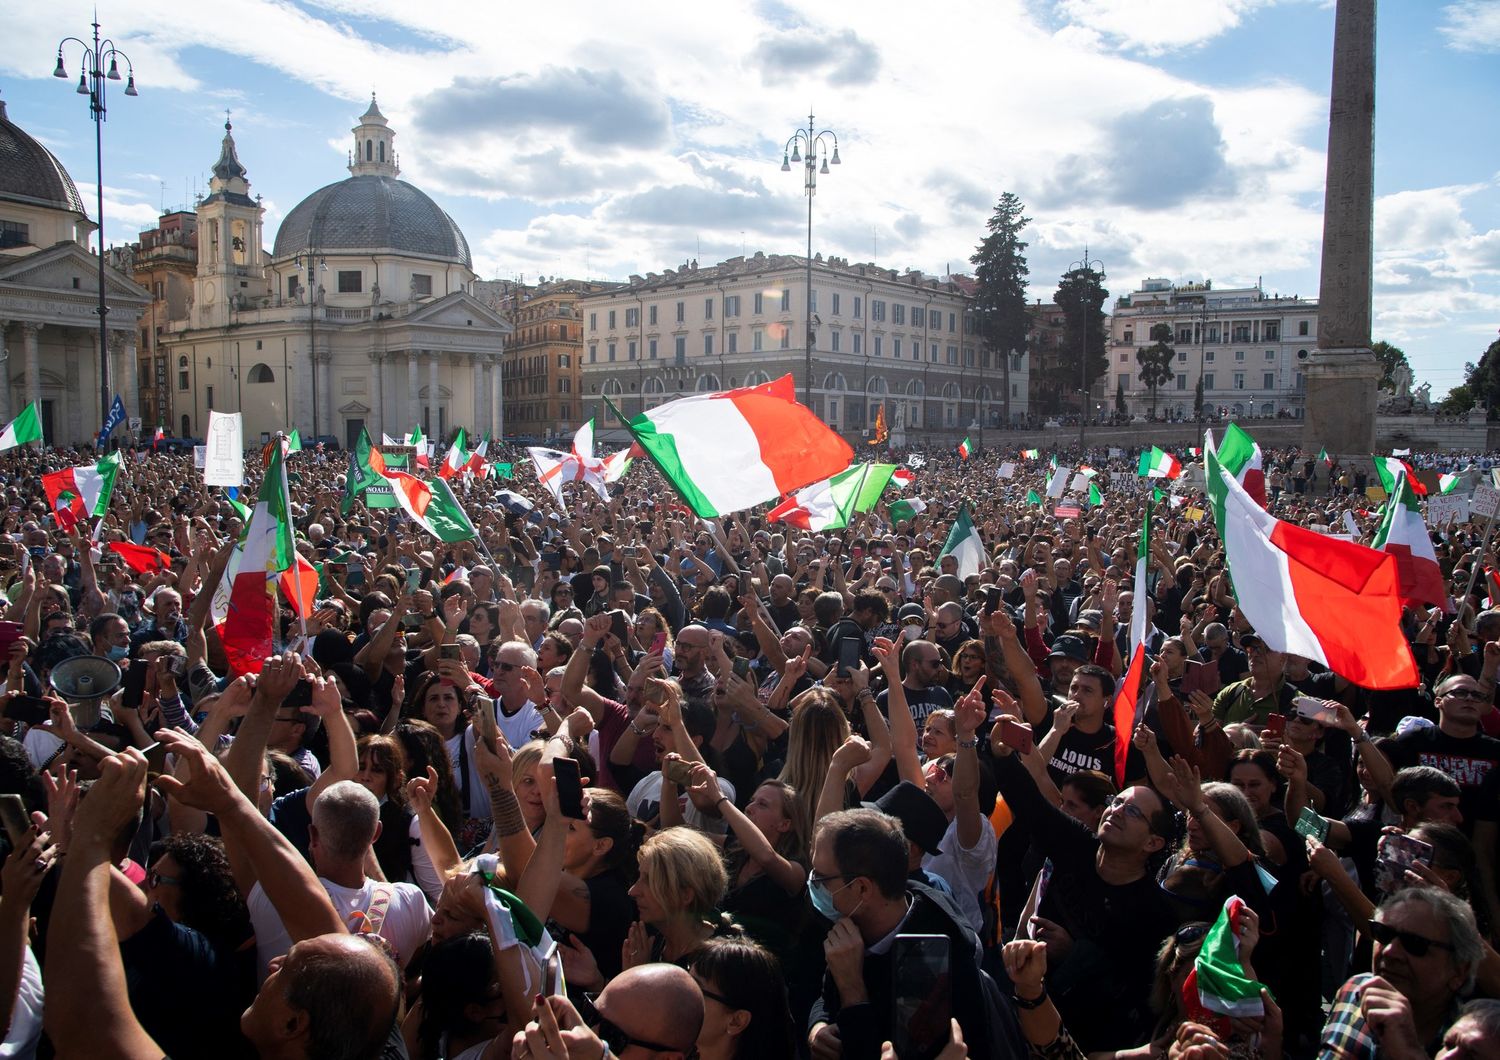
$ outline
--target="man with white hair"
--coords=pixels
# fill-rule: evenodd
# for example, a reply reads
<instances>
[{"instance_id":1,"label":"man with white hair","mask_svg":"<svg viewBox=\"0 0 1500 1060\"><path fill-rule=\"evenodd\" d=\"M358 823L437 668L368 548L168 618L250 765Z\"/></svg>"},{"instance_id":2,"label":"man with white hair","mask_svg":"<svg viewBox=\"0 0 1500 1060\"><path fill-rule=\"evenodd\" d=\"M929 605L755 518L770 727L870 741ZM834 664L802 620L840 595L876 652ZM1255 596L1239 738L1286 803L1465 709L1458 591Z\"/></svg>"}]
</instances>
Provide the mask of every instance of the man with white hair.
<instances>
[{"instance_id":1,"label":"man with white hair","mask_svg":"<svg viewBox=\"0 0 1500 1060\"><path fill-rule=\"evenodd\" d=\"M498 728L512 748L519 748L530 740L532 732L543 727L544 722L538 705L531 700L525 670L535 671L537 660L536 652L526 644L511 640L495 649L491 677L496 693L494 704Z\"/></svg>"},{"instance_id":2,"label":"man with white hair","mask_svg":"<svg viewBox=\"0 0 1500 1060\"><path fill-rule=\"evenodd\" d=\"M533 650L540 650L542 638L547 631L550 614L550 609L545 601L535 598L529 598L522 601L519 606L526 635Z\"/></svg>"},{"instance_id":3,"label":"man with white hair","mask_svg":"<svg viewBox=\"0 0 1500 1060\"><path fill-rule=\"evenodd\" d=\"M366 788L350 780L331 785L314 801L309 832L311 861L335 908L352 933L378 934L390 944L401 966L430 935L432 910L419 886L402 882L392 883L366 878L365 867L372 858L373 844L380 831L379 802ZM247 904L256 935L258 974L263 980L272 961L288 953L293 941L258 880L248 895Z\"/></svg>"}]
</instances>

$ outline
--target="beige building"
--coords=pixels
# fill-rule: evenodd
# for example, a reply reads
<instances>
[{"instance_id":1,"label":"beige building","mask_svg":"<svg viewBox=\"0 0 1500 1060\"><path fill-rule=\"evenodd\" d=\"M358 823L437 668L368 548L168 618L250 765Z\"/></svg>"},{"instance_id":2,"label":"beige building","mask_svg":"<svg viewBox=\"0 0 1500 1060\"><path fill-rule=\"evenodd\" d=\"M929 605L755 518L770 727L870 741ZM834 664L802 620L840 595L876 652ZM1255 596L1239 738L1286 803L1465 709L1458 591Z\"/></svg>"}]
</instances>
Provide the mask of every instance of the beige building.
<instances>
[{"instance_id":1,"label":"beige building","mask_svg":"<svg viewBox=\"0 0 1500 1060\"><path fill-rule=\"evenodd\" d=\"M160 424L175 434L171 380L164 341L170 320L185 318L187 304L193 293L197 262L196 214L185 211L163 213L156 227L142 232L137 243L109 250L110 262L151 293L151 302L141 320L137 348L138 362L134 367L139 376L136 386L140 395L139 416L148 430Z\"/></svg>"},{"instance_id":2,"label":"beige building","mask_svg":"<svg viewBox=\"0 0 1500 1060\"><path fill-rule=\"evenodd\" d=\"M419 422L426 436L443 440L461 425L474 434L503 429L501 353L511 326L471 293L475 280L468 243L452 219L420 190L399 178L394 133L373 100L355 128L348 178L315 191L285 215L269 254L262 248L262 208L250 190L228 123L206 197L197 205L198 261L194 287L184 318L169 324L168 349L178 434L202 436L211 410L244 413L247 442L296 426L305 439L323 438L346 447L366 428L377 442L381 433L404 434Z\"/></svg>"},{"instance_id":3,"label":"beige building","mask_svg":"<svg viewBox=\"0 0 1500 1060\"><path fill-rule=\"evenodd\" d=\"M37 403L47 444L92 444L102 423L98 311L99 301L99 258L87 250L90 237L96 230L68 172L51 152L8 118L5 101L0 101L0 369L0 425L33 400ZM140 415L135 371L138 322L150 299L145 290L106 264L105 277L111 385L122 396L129 416Z\"/></svg>"},{"instance_id":4,"label":"beige building","mask_svg":"<svg viewBox=\"0 0 1500 1060\"><path fill-rule=\"evenodd\" d=\"M1176 351L1171 366L1174 375L1156 394L1157 415L1179 420L1195 418L1195 389L1202 378L1204 411L1221 410L1229 417L1302 418L1304 408L1306 367L1316 345L1318 302L1294 296L1266 295L1261 287L1214 289L1211 281L1176 285L1165 279L1146 279L1139 290L1117 300L1110 323L1108 388L1102 399L1107 411L1112 410L1122 381L1128 414L1147 415L1151 408L1151 392L1140 384L1137 350L1154 344L1152 329L1163 324L1170 330L1166 342Z\"/></svg>"},{"instance_id":5,"label":"beige building","mask_svg":"<svg viewBox=\"0 0 1500 1060\"><path fill-rule=\"evenodd\" d=\"M812 409L826 422L853 440L868 436L882 405L894 444L917 442L949 443L985 426L999 426L1007 408L1001 389L1006 368L985 352L967 316L970 303L961 277L942 279L815 255L812 266L812 297L809 305L805 257L757 253L700 269L696 262L631 280L615 289L580 299L585 351L582 375L585 407L581 418L595 415L601 431L613 425L602 399L605 395L629 416L684 394L755 385L791 372L801 398L806 377L807 334L812 335ZM1009 364L1009 414L1012 421L1025 415L1029 355L1018 351Z\"/></svg>"}]
</instances>

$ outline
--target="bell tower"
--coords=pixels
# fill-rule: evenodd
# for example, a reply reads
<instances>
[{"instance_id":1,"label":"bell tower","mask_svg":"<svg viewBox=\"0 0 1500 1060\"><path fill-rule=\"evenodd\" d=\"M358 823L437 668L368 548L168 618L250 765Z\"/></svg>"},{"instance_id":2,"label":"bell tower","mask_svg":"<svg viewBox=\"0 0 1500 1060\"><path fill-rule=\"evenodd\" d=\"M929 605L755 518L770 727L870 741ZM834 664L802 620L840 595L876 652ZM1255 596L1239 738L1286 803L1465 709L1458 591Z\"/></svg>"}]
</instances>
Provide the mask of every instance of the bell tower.
<instances>
[{"instance_id":1,"label":"bell tower","mask_svg":"<svg viewBox=\"0 0 1500 1060\"><path fill-rule=\"evenodd\" d=\"M361 116L359 125L353 128L354 146L348 168L353 176L375 175L395 178L399 173L398 161L394 149L395 134L390 128L387 120L378 108L373 91L371 102L366 112Z\"/></svg>"},{"instance_id":2,"label":"bell tower","mask_svg":"<svg viewBox=\"0 0 1500 1060\"><path fill-rule=\"evenodd\" d=\"M219 159L213 166L209 193L197 205L199 244L193 308L194 327L227 326L234 311L249 307L267 294L264 253L262 247L263 206L248 195L247 171L238 158L230 121L226 120Z\"/></svg>"}]
</instances>

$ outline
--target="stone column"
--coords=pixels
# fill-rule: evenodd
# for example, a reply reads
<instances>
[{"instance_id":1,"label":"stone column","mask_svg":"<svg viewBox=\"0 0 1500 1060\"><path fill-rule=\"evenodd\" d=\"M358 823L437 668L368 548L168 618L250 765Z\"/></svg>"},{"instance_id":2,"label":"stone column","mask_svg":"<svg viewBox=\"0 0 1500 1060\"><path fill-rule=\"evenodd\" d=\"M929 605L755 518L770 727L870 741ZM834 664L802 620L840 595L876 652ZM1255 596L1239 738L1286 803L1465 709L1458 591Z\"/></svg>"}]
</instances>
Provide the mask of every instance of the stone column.
<instances>
[{"instance_id":1,"label":"stone column","mask_svg":"<svg viewBox=\"0 0 1500 1060\"><path fill-rule=\"evenodd\" d=\"M439 413L439 353L435 351L426 351L428 358L428 404L430 419L428 430L431 440L435 443L439 440L442 425Z\"/></svg>"},{"instance_id":2,"label":"stone column","mask_svg":"<svg viewBox=\"0 0 1500 1060\"><path fill-rule=\"evenodd\" d=\"M141 417L140 386L140 370L136 334L133 328L130 332L124 333L124 360L125 382L122 400L126 408L127 418L132 415Z\"/></svg>"},{"instance_id":3,"label":"stone column","mask_svg":"<svg viewBox=\"0 0 1500 1060\"><path fill-rule=\"evenodd\" d=\"M385 354L380 351L370 351L371 370L374 384L371 422L368 428L374 444L379 445L384 421L384 370Z\"/></svg>"},{"instance_id":4,"label":"stone column","mask_svg":"<svg viewBox=\"0 0 1500 1060\"><path fill-rule=\"evenodd\" d=\"M415 426L421 423L421 404L419 390L419 351L414 349L407 351L408 419L411 426ZM401 439L410 431L409 427L395 435Z\"/></svg>"},{"instance_id":5,"label":"stone column","mask_svg":"<svg viewBox=\"0 0 1500 1060\"><path fill-rule=\"evenodd\" d=\"M39 333L43 325L29 322L22 325L24 353L25 391L28 402L37 402L40 413Z\"/></svg>"},{"instance_id":6,"label":"stone column","mask_svg":"<svg viewBox=\"0 0 1500 1060\"><path fill-rule=\"evenodd\" d=\"M0 419L7 421L12 418L11 405L11 374L10 351L7 338L10 321L0 318Z\"/></svg>"},{"instance_id":7,"label":"stone column","mask_svg":"<svg viewBox=\"0 0 1500 1060\"><path fill-rule=\"evenodd\" d=\"M472 353L468 358L470 370L473 412L472 421L474 432L482 437L483 433L488 427L485 411L488 395L484 387L484 366L482 356Z\"/></svg>"},{"instance_id":8,"label":"stone column","mask_svg":"<svg viewBox=\"0 0 1500 1060\"><path fill-rule=\"evenodd\" d=\"M1381 370L1371 351L1373 172L1376 0L1338 0L1335 20L1319 305L1317 348L1307 368L1306 417L1303 444L1335 454L1362 457L1374 450L1376 389Z\"/></svg>"},{"instance_id":9,"label":"stone column","mask_svg":"<svg viewBox=\"0 0 1500 1060\"><path fill-rule=\"evenodd\" d=\"M328 349L315 354L316 370L318 374L319 400L320 407L318 411L320 428L323 433L338 437L335 421L331 371L332 353Z\"/></svg>"},{"instance_id":10,"label":"stone column","mask_svg":"<svg viewBox=\"0 0 1500 1060\"><path fill-rule=\"evenodd\" d=\"M503 438L505 426L503 387L503 370L501 357L497 354L491 361L489 367L490 371L491 415L492 429L497 442Z\"/></svg>"},{"instance_id":11,"label":"stone column","mask_svg":"<svg viewBox=\"0 0 1500 1060\"><path fill-rule=\"evenodd\" d=\"M97 375L91 387L84 383L84 346L70 346L64 354L64 395L61 404L65 411L66 426L62 426L58 417L54 416L55 431L60 437L49 444L76 444L83 437L83 410L85 406L92 406L93 395L98 392ZM85 341L97 350L99 342L97 332L89 331Z\"/></svg>"}]
</instances>

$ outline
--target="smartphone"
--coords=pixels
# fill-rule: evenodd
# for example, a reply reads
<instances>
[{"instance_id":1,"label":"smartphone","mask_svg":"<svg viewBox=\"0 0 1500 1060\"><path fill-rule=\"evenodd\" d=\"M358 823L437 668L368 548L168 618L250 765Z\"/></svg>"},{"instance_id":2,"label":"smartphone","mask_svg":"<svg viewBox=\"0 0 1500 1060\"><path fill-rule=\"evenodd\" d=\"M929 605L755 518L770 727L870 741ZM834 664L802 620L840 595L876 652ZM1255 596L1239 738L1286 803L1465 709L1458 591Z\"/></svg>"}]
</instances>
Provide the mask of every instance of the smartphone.
<instances>
[{"instance_id":1,"label":"smartphone","mask_svg":"<svg viewBox=\"0 0 1500 1060\"><path fill-rule=\"evenodd\" d=\"M1326 706L1323 701L1305 696L1298 696L1293 699L1293 705L1301 717L1315 721L1327 727L1337 723L1337 711Z\"/></svg>"},{"instance_id":2,"label":"smartphone","mask_svg":"<svg viewBox=\"0 0 1500 1060\"><path fill-rule=\"evenodd\" d=\"M585 820L582 804L582 788L580 766L574 759L558 757L552 760L560 811L564 817L575 820Z\"/></svg>"},{"instance_id":3,"label":"smartphone","mask_svg":"<svg viewBox=\"0 0 1500 1060\"><path fill-rule=\"evenodd\" d=\"M638 557L638 548L633 545L628 545L623 547L623 554L625 558L633 559Z\"/></svg>"},{"instance_id":4,"label":"smartphone","mask_svg":"<svg viewBox=\"0 0 1500 1060\"><path fill-rule=\"evenodd\" d=\"M659 632L653 636L650 645L650 652L659 655L665 651L667 636L665 632Z\"/></svg>"},{"instance_id":5,"label":"smartphone","mask_svg":"<svg viewBox=\"0 0 1500 1060\"><path fill-rule=\"evenodd\" d=\"M629 618L626 611L616 609L609 612L611 623L611 632L623 646L628 644L630 624Z\"/></svg>"},{"instance_id":6,"label":"smartphone","mask_svg":"<svg viewBox=\"0 0 1500 1060\"><path fill-rule=\"evenodd\" d=\"M163 774L166 770L166 759L168 751L165 745L159 742L155 742L142 749L148 765L148 774L153 776Z\"/></svg>"},{"instance_id":7,"label":"smartphone","mask_svg":"<svg viewBox=\"0 0 1500 1060\"><path fill-rule=\"evenodd\" d=\"M540 561L543 567L556 571L560 571L561 565L561 552L542 552L540 555Z\"/></svg>"},{"instance_id":8,"label":"smartphone","mask_svg":"<svg viewBox=\"0 0 1500 1060\"><path fill-rule=\"evenodd\" d=\"M1035 746L1034 733L1030 725L1012 719L1007 718L999 720L1001 741L1008 747L1025 754L1031 753Z\"/></svg>"},{"instance_id":9,"label":"smartphone","mask_svg":"<svg viewBox=\"0 0 1500 1060\"><path fill-rule=\"evenodd\" d=\"M0 822L3 826L13 850L29 844L29 835L32 823L23 801L19 795L9 793L0 795Z\"/></svg>"},{"instance_id":10,"label":"smartphone","mask_svg":"<svg viewBox=\"0 0 1500 1060\"><path fill-rule=\"evenodd\" d=\"M1279 738L1283 736L1285 731L1287 718L1284 714L1277 712L1272 712L1267 718L1265 729L1274 735Z\"/></svg>"},{"instance_id":11,"label":"smartphone","mask_svg":"<svg viewBox=\"0 0 1500 1060\"><path fill-rule=\"evenodd\" d=\"M1326 843L1330 823L1309 806L1304 806L1294 827L1296 833L1305 837L1310 836L1317 839L1319 843Z\"/></svg>"},{"instance_id":12,"label":"smartphone","mask_svg":"<svg viewBox=\"0 0 1500 1060\"><path fill-rule=\"evenodd\" d=\"M4 716L8 719L25 723L29 725L37 725L50 720L50 707L48 701L42 698L26 695L17 695L4 703Z\"/></svg>"},{"instance_id":13,"label":"smartphone","mask_svg":"<svg viewBox=\"0 0 1500 1060\"><path fill-rule=\"evenodd\" d=\"M693 763L684 759L671 759L663 762L662 771L668 780L680 787L687 787L690 783Z\"/></svg>"},{"instance_id":14,"label":"smartphone","mask_svg":"<svg viewBox=\"0 0 1500 1060\"><path fill-rule=\"evenodd\" d=\"M931 1060L939 1055L949 1043L952 1006L950 940L943 935L897 934L892 949L892 971L891 1024L889 1037L901 1059Z\"/></svg>"},{"instance_id":15,"label":"smartphone","mask_svg":"<svg viewBox=\"0 0 1500 1060\"><path fill-rule=\"evenodd\" d=\"M121 706L130 709L139 709L143 700L145 684L150 663L145 660L137 659L132 661L124 676Z\"/></svg>"},{"instance_id":16,"label":"smartphone","mask_svg":"<svg viewBox=\"0 0 1500 1060\"><path fill-rule=\"evenodd\" d=\"M0 654L7 653L12 645L22 637L24 629L23 625L15 622L3 621L0 625Z\"/></svg>"},{"instance_id":17,"label":"smartphone","mask_svg":"<svg viewBox=\"0 0 1500 1060\"><path fill-rule=\"evenodd\" d=\"M995 613L1001 610L1003 605L1003 595L1001 589L997 586L990 585L983 588L984 610L989 613Z\"/></svg>"},{"instance_id":18,"label":"smartphone","mask_svg":"<svg viewBox=\"0 0 1500 1060\"><path fill-rule=\"evenodd\" d=\"M186 678L188 667L188 661L186 656L174 656L169 656L168 669L170 673L175 680L181 680Z\"/></svg>"},{"instance_id":19,"label":"smartphone","mask_svg":"<svg viewBox=\"0 0 1500 1060\"><path fill-rule=\"evenodd\" d=\"M405 587L407 592L413 592L417 590L421 583L421 571L418 567L407 572Z\"/></svg>"},{"instance_id":20,"label":"smartphone","mask_svg":"<svg viewBox=\"0 0 1500 1060\"><path fill-rule=\"evenodd\" d=\"M1430 867L1434 850L1431 844L1400 833L1387 833L1380 836L1375 867L1375 886L1383 894L1391 894L1406 887L1405 874L1408 865L1419 862Z\"/></svg>"},{"instance_id":21,"label":"smartphone","mask_svg":"<svg viewBox=\"0 0 1500 1060\"><path fill-rule=\"evenodd\" d=\"M459 645L455 643L444 643L439 646L439 660L463 661L462 651Z\"/></svg>"},{"instance_id":22,"label":"smartphone","mask_svg":"<svg viewBox=\"0 0 1500 1060\"><path fill-rule=\"evenodd\" d=\"M365 573L362 567L356 566L352 566L347 569L346 582L350 589L364 585Z\"/></svg>"},{"instance_id":23,"label":"smartphone","mask_svg":"<svg viewBox=\"0 0 1500 1060\"><path fill-rule=\"evenodd\" d=\"M400 623L402 628L406 630L413 631L420 630L424 621L424 616L416 612L408 612L401 617Z\"/></svg>"},{"instance_id":24,"label":"smartphone","mask_svg":"<svg viewBox=\"0 0 1500 1060\"><path fill-rule=\"evenodd\" d=\"M735 675L740 678L744 679L748 679L750 674L750 660L742 656L736 656L732 662L732 668Z\"/></svg>"},{"instance_id":25,"label":"smartphone","mask_svg":"<svg viewBox=\"0 0 1500 1060\"><path fill-rule=\"evenodd\" d=\"M498 749L498 729L494 714L494 707L487 697L479 696L470 702L468 712L479 737L492 750Z\"/></svg>"},{"instance_id":26,"label":"smartphone","mask_svg":"<svg viewBox=\"0 0 1500 1060\"><path fill-rule=\"evenodd\" d=\"M863 644L861 639L853 636L842 638L839 642L837 652L837 677L848 677L851 670L859 669L862 656Z\"/></svg>"}]
</instances>

